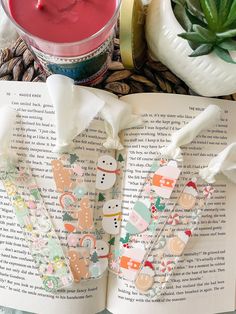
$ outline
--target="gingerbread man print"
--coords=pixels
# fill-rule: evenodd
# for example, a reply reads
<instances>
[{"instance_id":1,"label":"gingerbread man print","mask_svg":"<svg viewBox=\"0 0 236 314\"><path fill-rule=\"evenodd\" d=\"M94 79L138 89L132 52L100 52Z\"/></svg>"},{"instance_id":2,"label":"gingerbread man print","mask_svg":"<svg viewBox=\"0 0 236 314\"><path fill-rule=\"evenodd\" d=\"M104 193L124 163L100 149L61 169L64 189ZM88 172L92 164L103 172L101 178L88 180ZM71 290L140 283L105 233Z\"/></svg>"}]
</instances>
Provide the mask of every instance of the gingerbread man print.
<instances>
[{"instance_id":1,"label":"gingerbread man print","mask_svg":"<svg viewBox=\"0 0 236 314\"><path fill-rule=\"evenodd\" d=\"M90 207L89 197L83 197L80 202L80 208L77 215L78 221L78 227L81 231L85 231L92 230L93 228L93 213L91 208Z\"/></svg>"},{"instance_id":2,"label":"gingerbread man print","mask_svg":"<svg viewBox=\"0 0 236 314\"><path fill-rule=\"evenodd\" d=\"M70 266L72 273L74 277L75 282L79 282L83 279L85 279L89 278L90 275L89 270L89 260L90 254L87 248L81 248L77 249L70 249L68 252L68 257L70 262Z\"/></svg>"},{"instance_id":3,"label":"gingerbread man print","mask_svg":"<svg viewBox=\"0 0 236 314\"><path fill-rule=\"evenodd\" d=\"M53 175L56 185L57 191L61 193L70 189L73 187L72 174L73 173L71 169L66 169L63 165L63 163L59 160L54 160L50 163L52 164Z\"/></svg>"}]
</instances>

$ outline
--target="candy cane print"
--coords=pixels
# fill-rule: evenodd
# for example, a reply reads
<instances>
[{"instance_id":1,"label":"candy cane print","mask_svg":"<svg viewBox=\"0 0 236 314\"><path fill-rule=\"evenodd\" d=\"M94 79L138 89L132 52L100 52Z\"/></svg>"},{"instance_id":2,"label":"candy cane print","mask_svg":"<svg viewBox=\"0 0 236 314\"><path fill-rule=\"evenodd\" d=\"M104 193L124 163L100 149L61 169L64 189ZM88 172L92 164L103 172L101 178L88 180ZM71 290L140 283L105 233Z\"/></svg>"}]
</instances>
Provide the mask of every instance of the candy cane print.
<instances>
[{"instance_id":1,"label":"candy cane print","mask_svg":"<svg viewBox=\"0 0 236 314\"><path fill-rule=\"evenodd\" d=\"M168 146L161 149L157 160L155 160L149 171L137 201L136 201L125 226L126 233L133 237L146 232L149 227L152 232L154 238L158 238L160 233L156 234L158 229L162 229L167 222L166 217L173 210L171 206L168 205L173 191L181 172L183 159L180 147L189 143L203 130L216 123L220 117L220 108L214 105L210 105L199 115L181 129L172 134L171 142ZM169 217L169 223L176 225L180 223L180 218L174 214L174 217ZM184 201L188 204L185 206L189 206L188 195ZM149 256L149 251L147 250L145 257ZM154 239L152 237L149 247ZM191 188L191 182L189 188ZM154 214L158 212L160 214ZM146 259L144 259L145 264Z\"/></svg>"},{"instance_id":2,"label":"candy cane print","mask_svg":"<svg viewBox=\"0 0 236 314\"><path fill-rule=\"evenodd\" d=\"M155 206L163 212L167 204L166 200L170 198L180 174L182 167L178 166L178 162L182 163L183 159L180 147L189 143L202 131L218 121L220 117L220 108L215 105L209 105L204 111L183 127L183 128L172 134L171 142L168 146L161 149L158 157L150 169L139 196L137 202L136 202L125 227L126 231L130 234L138 234L144 232L147 228L151 221L150 206ZM154 199L155 204L152 203Z\"/></svg>"},{"instance_id":3,"label":"candy cane print","mask_svg":"<svg viewBox=\"0 0 236 314\"><path fill-rule=\"evenodd\" d=\"M161 294L174 271L178 263L189 240L193 233L195 228L198 223L201 216L200 214L203 208L203 202L205 207L209 198L206 197L204 193L205 183L198 175L187 181L184 188L180 194L177 202L171 211L164 225L156 237L151 242L152 244L148 250L143 262L139 270L135 279L138 283L137 287L141 293L145 293L148 297L157 297ZM146 290L140 288L140 283L139 278L142 274L145 263L151 256L153 256L155 260L155 276L157 279L155 284ZM186 225L182 225L178 219L178 223L176 223L175 219L181 216L183 220L186 216L190 222ZM189 189L190 183L191 181L191 189ZM159 242L164 243L160 246Z\"/></svg>"},{"instance_id":4,"label":"candy cane print","mask_svg":"<svg viewBox=\"0 0 236 314\"><path fill-rule=\"evenodd\" d=\"M155 285L145 290L146 295L152 298L157 297L161 295L180 258L201 217L202 210L207 207L207 203L214 193L214 187L211 185L216 181L217 175L221 173L234 183L236 184L236 143L232 143L210 161L207 167L200 170L198 174L188 181L185 186L179 197L172 214L180 212L186 216L189 222L188 226L180 227L181 225L172 226L171 230L168 229L167 223L168 219L167 219L166 223L156 238L148 252L154 254L156 258L156 274L159 279ZM163 258L167 257L167 256L175 261L174 267L172 267L171 271L168 275L163 277ZM143 293L142 289L140 289L139 275L142 274L143 265L148 258L146 255L144 261L140 268L136 280L139 291ZM160 246L158 241L161 240L163 243L163 238L165 238L164 246Z\"/></svg>"}]
</instances>

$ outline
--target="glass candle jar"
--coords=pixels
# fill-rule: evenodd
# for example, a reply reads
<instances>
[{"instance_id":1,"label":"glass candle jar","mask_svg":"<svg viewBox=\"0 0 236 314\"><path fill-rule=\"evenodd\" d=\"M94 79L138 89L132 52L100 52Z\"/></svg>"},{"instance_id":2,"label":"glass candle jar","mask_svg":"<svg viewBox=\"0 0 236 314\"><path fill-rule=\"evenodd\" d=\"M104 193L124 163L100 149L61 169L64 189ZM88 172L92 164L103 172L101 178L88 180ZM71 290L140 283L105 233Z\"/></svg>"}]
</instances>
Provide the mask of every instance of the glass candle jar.
<instances>
[{"instance_id":1,"label":"glass candle jar","mask_svg":"<svg viewBox=\"0 0 236 314\"><path fill-rule=\"evenodd\" d=\"M1 0L2 5L5 12L16 27L19 34L25 41L48 75L53 73L66 75L72 78L81 84L88 85L95 85L101 81L106 71L113 52L113 39L117 22L121 0L44 0L40 1L36 0Z\"/></svg>"}]
</instances>

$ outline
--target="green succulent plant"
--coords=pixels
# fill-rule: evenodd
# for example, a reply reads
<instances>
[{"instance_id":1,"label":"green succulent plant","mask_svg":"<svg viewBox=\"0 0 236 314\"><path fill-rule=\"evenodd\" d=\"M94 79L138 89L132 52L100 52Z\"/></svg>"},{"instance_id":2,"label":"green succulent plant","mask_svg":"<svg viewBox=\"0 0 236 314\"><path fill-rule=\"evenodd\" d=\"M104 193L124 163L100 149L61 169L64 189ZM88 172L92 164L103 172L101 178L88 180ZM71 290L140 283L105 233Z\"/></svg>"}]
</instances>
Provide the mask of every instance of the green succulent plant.
<instances>
[{"instance_id":1,"label":"green succulent plant","mask_svg":"<svg viewBox=\"0 0 236 314\"><path fill-rule=\"evenodd\" d=\"M236 64L236 63L232 58L230 54L231 51L236 51L236 0L172 0L175 16L186 32L179 34L181 38L188 40L189 44L193 51L190 55L190 57L196 57L208 54L212 52L216 53L217 56L227 62Z\"/></svg>"}]
</instances>

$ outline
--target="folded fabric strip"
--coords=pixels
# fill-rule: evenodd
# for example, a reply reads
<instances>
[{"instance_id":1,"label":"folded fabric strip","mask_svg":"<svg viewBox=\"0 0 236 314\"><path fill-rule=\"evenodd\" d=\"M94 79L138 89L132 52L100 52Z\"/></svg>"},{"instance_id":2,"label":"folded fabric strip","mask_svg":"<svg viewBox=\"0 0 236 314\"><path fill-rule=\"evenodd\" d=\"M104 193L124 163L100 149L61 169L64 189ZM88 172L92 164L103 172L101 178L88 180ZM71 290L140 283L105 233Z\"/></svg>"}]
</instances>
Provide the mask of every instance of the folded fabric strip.
<instances>
[{"instance_id":1,"label":"folded fabric strip","mask_svg":"<svg viewBox=\"0 0 236 314\"><path fill-rule=\"evenodd\" d=\"M105 143L103 144L105 148L109 149L113 149L120 150L124 148L120 141L119 135L120 131L131 128L139 126L143 123L141 117L132 113L132 108L126 102L122 101L117 98L113 97L113 95L109 93L99 93L101 98L105 101L105 105L101 111L101 115L105 122L105 129L108 137Z\"/></svg>"},{"instance_id":2,"label":"folded fabric strip","mask_svg":"<svg viewBox=\"0 0 236 314\"><path fill-rule=\"evenodd\" d=\"M188 144L203 130L210 128L213 125L220 119L221 110L218 106L214 105L209 105L205 110L189 123L182 128L176 132L172 134L171 142L168 146L161 149L161 154L178 161L182 161L183 159L181 150L181 146Z\"/></svg>"},{"instance_id":3,"label":"folded fabric strip","mask_svg":"<svg viewBox=\"0 0 236 314\"><path fill-rule=\"evenodd\" d=\"M64 152L68 152L71 148L72 143L76 136L83 132L89 125L96 115L100 112L101 116L105 122L105 129L108 137L104 145L107 149L122 149L123 147L120 141L119 134L121 130L138 126L142 123L141 119L139 116L132 114L131 107L124 102L118 99L115 95L95 89L76 86L74 85L74 81L62 75L51 75L47 80L47 84L50 96L55 109L56 119L56 127L57 141L55 151L60 153Z\"/></svg>"},{"instance_id":4,"label":"folded fabric strip","mask_svg":"<svg viewBox=\"0 0 236 314\"><path fill-rule=\"evenodd\" d=\"M12 151L10 147L10 145L12 134L12 130L14 125L16 121L16 111L11 108L8 106L4 106L0 108L0 167L4 167L7 163L11 161L12 162L16 160L16 156Z\"/></svg>"},{"instance_id":5,"label":"folded fabric strip","mask_svg":"<svg viewBox=\"0 0 236 314\"><path fill-rule=\"evenodd\" d=\"M211 160L206 168L200 170L200 175L206 182L210 183L214 183L216 180L216 176L220 174L221 174L225 175L228 179L234 183L236 183L236 142L230 145L216 156L216 157Z\"/></svg>"},{"instance_id":6,"label":"folded fabric strip","mask_svg":"<svg viewBox=\"0 0 236 314\"><path fill-rule=\"evenodd\" d=\"M70 151L72 142L75 137L86 129L105 104L103 100L85 89L79 88L76 87L72 79L59 75L52 75L47 80L48 90L55 109L56 127L57 141L55 151L61 153Z\"/></svg>"}]
</instances>

